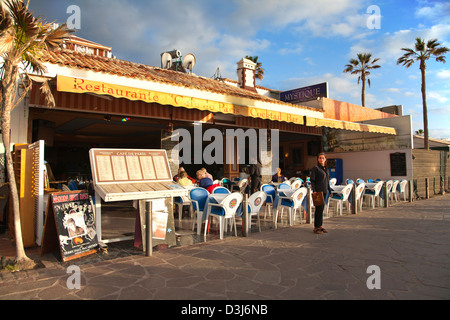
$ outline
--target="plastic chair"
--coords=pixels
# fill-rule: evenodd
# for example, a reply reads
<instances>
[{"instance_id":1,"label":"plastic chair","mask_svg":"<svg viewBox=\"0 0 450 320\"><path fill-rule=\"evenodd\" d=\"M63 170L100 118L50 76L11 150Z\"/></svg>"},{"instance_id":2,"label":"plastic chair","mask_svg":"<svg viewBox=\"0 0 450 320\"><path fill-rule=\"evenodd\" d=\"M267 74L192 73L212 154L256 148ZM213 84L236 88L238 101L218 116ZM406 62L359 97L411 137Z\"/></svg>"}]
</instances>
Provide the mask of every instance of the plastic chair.
<instances>
[{"instance_id":1,"label":"plastic chair","mask_svg":"<svg viewBox=\"0 0 450 320\"><path fill-rule=\"evenodd\" d=\"M266 204L266 208L264 218L266 218L267 211L271 212L272 206L276 196L276 191L274 185L264 184L261 187L261 191L262 191L266 194L266 198L265 202ZM269 209L270 207L270 211Z\"/></svg>"},{"instance_id":2,"label":"plastic chair","mask_svg":"<svg viewBox=\"0 0 450 320\"><path fill-rule=\"evenodd\" d=\"M304 198L307 194L307 187L301 187L294 192L291 197L279 197L279 201L274 219L275 228L277 227L278 211L281 207L281 215L284 208L288 208L289 212L289 222L291 226L295 223L295 215L297 211L301 206ZM300 220L302 223L302 218Z\"/></svg>"},{"instance_id":3,"label":"plastic chair","mask_svg":"<svg viewBox=\"0 0 450 320\"><path fill-rule=\"evenodd\" d=\"M290 185L285 182L281 183L279 186L278 184L278 189L291 189Z\"/></svg>"},{"instance_id":4,"label":"plastic chair","mask_svg":"<svg viewBox=\"0 0 450 320\"><path fill-rule=\"evenodd\" d=\"M212 193L215 194L219 193L224 194L230 194L231 192L226 188L222 186L219 186L214 188Z\"/></svg>"},{"instance_id":5,"label":"plastic chair","mask_svg":"<svg viewBox=\"0 0 450 320\"><path fill-rule=\"evenodd\" d=\"M406 187L408 183L408 181L404 179L402 180L401 180L399 184L400 188L400 192L399 197L400 198L402 194L403 196L403 201L406 201Z\"/></svg>"},{"instance_id":6,"label":"plastic chair","mask_svg":"<svg viewBox=\"0 0 450 320\"><path fill-rule=\"evenodd\" d=\"M353 188L353 184L348 184L339 192L333 192L330 198L329 197L329 201L333 201L337 202L336 205L336 211L338 211L339 209L340 215L342 215L343 207L344 202L347 202L348 211L350 208L348 198Z\"/></svg>"},{"instance_id":7,"label":"plastic chair","mask_svg":"<svg viewBox=\"0 0 450 320\"><path fill-rule=\"evenodd\" d=\"M336 185L337 179L335 178L331 178L329 182L330 186L330 187Z\"/></svg>"},{"instance_id":8,"label":"plastic chair","mask_svg":"<svg viewBox=\"0 0 450 320\"><path fill-rule=\"evenodd\" d=\"M210 216L217 217L219 221L220 239L223 239L224 226L226 219L231 219L234 226L235 236L237 236L236 224L235 217L236 212L239 206L242 202L243 197L241 193L237 192L233 192L226 197L221 203L217 204L213 203L209 203L207 212L206 217L206 222L204 234L205 237L208 227L208 221Z\"/></svg>"},{"instance_id":9,"label":"plastic chair","mask_svg":"<svg viewBox=\"0 0 450 320\"><path fill-rule=\"evenodd\" d=\"M248 200L248 212L250 221L249 226L249 231L251 228L251 220L253 216L257 216L257 222L259 230L260 233L261 231L260 219L259 214L260 210L265 201L267 197L265 192L263 191L257 191L250 196Z\"/></svg>"},{"instance_id":10,"label":"plastic chair","mask_svg":"<svg viewBox=\"0 0 450 320\"><path fill-rule=\"evenodd\" d=\"M356 186L355 191L355 195L356 203L353 205L356 205L359 211L362 211L362 203L363 197L362 197L365 187L365 183L360 183Z\"/></svg>"},{"instance_id":11,"label":"plastic chair","mask_svg":"<svg viewBox=\"0 0 450 320\"><path fill-rule=\"evenodd\" d=\"M195 228L195 224L197 221L197 234L200 235L204 209L206 201L209 195L209 193L206 189L198 187L193 189L189 192L189 196L194 214L193 225L192 230L193 232Z\"/></svg>"},{"instance_id":12,"label":"plastic chair","mask_svg":"<svg viewBox=\"0 0 450 320\"><path fill-rule=\"evenodd\" d=\"M246 189L248 185L248 179L240 179L239 182L238 186L233 186L233 191L238 191L242 194L245 193ZM237 190L236 189L237 187Z\"/></svg>"},{"instance_id":13,"label":"plastic chair","mask_svg":"<svg viewBox=\"0 0 450 320\"><path fill-rule=\"evenodd\" d=\"M296 189L300 188L302 185L302 180L295 180L291 185L291 189L295 190Z\"/></svg>"},{"instance_id":14,"label":"plastic chair","mask_svg":"<svg viewBox=\"0 0 450 320\"><path fill-rule=\"evenodd\" d=\"M365 183L365 181L363 179L359 178L356 179L357 184Z\"/></svg>"},{"instance_id":15,"label":"plastic chair","mask_svg":"<svg viewBox=\"0 0 450 320\"><path fill-rule=\"evenodd\" d=\"M183 209L185 206L189 206L189 210L190 209L192 208L191 204L191 200L186 196L182 196L174 198L174 204L178 211L178 220L181 221Z\"/></svg>"},{"instance_id":16,"label":"plastic chair","mask_svg":"<svg viewBox=\"0 0 450 320\"><path fill-rule=\"evenodd\" d=\"M387 198L382 201L388 201L391 197L392 189L394 181L393 180L389 180L385 182L385 187L387 191L386 193L387 197Z\"/></svg>"},{"instance_id":17,"label":"plastic chair","mask_svg":"<svg viewBox=\"0 0 450 320\"><path fill-rule=\"evenodd\" d=\"M352 179L346 179L346 183L347 185L350 184L355 184L354 180Z\"/></svg>"},{"instance_id":18,"label":"plastic chair","mask_svg":"<svg viewBox=\"0 0 450 320\"><path fill-rule=\"evenodd\" d=\"M372 203L372 208L375 208L375 201L376 197L378 197L380 192L383 185L383 181L380 181L376 183L376 184L373 188L369 189L365 189L363 194L363 198L366 197L370 198L369 199L369 206L370 204L370 200Z\"/></svg>"},{"instance_id":19,"label":"plastic chair","mask_svg":"<svg viewBox=\"0 0 450 320\"><path fill-rule=\"evenodd\" d=\"M398 186L400 181L398 180L394 180L391 191L390 196L392 196L393 199L391 199L396 201L394 202L398 202L399 201L399 197Z\"/></svg>"},{"instance_id":20,"label":"plastic chair","mask_svg":"<svg viewBox=\"0 0 450 320\"><path fill-rule=\"evenodd\" d=\"M225 187L230 190L231 188L231 180L227 178L222 178L219 183L220 185Z\"/></svg>"}]
</instances>

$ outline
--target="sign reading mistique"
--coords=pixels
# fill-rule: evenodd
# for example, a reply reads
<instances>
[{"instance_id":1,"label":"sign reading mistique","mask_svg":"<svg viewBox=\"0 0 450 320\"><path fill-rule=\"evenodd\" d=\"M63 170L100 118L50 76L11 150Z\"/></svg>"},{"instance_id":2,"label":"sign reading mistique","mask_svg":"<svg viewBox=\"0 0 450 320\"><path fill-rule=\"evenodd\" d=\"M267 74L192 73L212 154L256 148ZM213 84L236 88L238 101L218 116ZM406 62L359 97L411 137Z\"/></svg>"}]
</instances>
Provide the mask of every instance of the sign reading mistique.
<instances>
[{"instance_id":1,"label":"sign reading mistique","mask_svg":"<svg viewBox=\"0 0 450 320\"><path fill-rule=\"evenodd\" d=\"M298 115L258 108L244 106L198 98L168 93L160 92L137 88L78 78L68 77L57 75L57 90L62 92L81 93L92 93L102 95L107 95L119 98L144 101L150 103L157 103L161 104L213 112L217 112L242 116L295 123L301 125L305 123L302 115Z\"/></svg>"}]
</instances>

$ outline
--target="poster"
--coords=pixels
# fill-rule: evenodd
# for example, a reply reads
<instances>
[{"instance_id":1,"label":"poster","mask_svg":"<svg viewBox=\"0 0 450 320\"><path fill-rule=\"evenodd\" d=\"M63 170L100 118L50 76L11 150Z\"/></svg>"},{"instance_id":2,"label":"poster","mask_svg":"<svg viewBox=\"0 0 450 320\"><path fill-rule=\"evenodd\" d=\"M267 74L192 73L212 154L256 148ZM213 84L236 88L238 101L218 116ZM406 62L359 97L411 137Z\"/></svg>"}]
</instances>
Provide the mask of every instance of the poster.
<instances>
[{"instance_id":1,"label":"poster","mask_svg":"<svg viewBox=\"0 0 450 320\"><path fill-rule=\"evenodd\" d=\"M89 197L87 189L81 191L59 192L50 195L50 201L46 218L44 233L44 239L46 234L53 235L53 239L45 239L46 244L50 241L59 243L62 261L66 261L97 252L98 243L97 234L95 227L95 215Z\"/></svg>"}]
</instances>

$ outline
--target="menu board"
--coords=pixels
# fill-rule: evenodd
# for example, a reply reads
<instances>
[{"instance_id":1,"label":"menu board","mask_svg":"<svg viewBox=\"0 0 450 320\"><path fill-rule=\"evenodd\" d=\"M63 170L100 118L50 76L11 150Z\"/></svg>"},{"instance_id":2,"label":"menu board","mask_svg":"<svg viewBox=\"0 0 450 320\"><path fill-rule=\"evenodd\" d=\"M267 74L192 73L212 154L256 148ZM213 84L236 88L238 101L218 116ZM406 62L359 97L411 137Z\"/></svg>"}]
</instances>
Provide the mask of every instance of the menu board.
<instances>
[{"instance_id":1,"label":"menu board","mask_svg":"<svg viewBox=\"0 0 450 320\"><path fill-rule=\"evenodd\" d=\"M165 150L135 149L90 149L91 159L91 165L93 169L94 183L119 182L135 182L152 181L171 180L171 175Z\"/></svg>"}]
</instances>

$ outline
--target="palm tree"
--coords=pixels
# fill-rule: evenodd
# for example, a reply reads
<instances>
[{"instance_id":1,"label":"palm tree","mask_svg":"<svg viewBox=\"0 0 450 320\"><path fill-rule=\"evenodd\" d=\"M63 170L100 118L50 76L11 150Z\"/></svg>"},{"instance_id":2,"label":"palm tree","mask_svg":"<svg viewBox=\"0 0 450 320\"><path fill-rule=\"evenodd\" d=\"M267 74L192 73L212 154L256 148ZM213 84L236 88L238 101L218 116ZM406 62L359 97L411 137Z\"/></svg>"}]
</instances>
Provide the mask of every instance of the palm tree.
<instances>
[{"instance_id":1,"label":"palm tree","mask_svg":"<svg viewBox=\"0 0 450 320\"><path fill-rule=\"evenodd\" d=\"M371 60L373 54L369 53L357 53L357 59L350 59L349 64L345 65L344 73L358 74L358 85L361 80L362 82L362 89L361 98L362 106L365 106L365 85L366 79L370 88L370 80L367 76L371 74L369 70L373 69L377 69L382 66L374 64L380 59L378 58Z\"/></svg>"},{"instance_id":2,"label":"palm tree","mask_svg":"<svg viewBox=\"0 0 450 320\"><path fill-rule=\"evenodd\" d=\"M68 37L69 31L64 23L55 29L53 23L46 23L42 20L34 17L28 10L29 0L25 6L24 0L0 0L0 55L3 60L0 65L0 89L1 99L0 103L1 117L1 127L6 159L6 167L10 185L11 197L13 206L16 249L16 261L18 265L25 264L32 262L26 255L23 245L20 218L19 200L11 154L10 137L10 128L11 112L27 94L32 86L31 77L26 73L31 71L40 74L44 73L47 68L38 60L45 52L56 49ZM40 90L46 95L47 105L54 106L54 101L47 82L44 82ZM19 81L24 88L17 99L16 96Z\"/></svg>"},{"instance_id":3,"label":"palm tree","mask_svg":"<svg viewBox=\"0 0 450 320\"><path fill-rule=\"evenodd\" d=\"M408 48L401 48L405 53L397 60L397 64L401 64L407 68L409 68L415 61L419 61L420 65L419 67L421 71L422 81L421 87L423 107L424 137L424 149L429 151L428 124L426 94L426 61L434 56L437 62L446 62L445 54L449 51L449 48L441 46L437 39L433 39L426 42L421 38L416 38L415 46L414 49Z\"/></svg>"},{"instance_id":4,"label":"palm tree","mask_svg":"<svg viewBox=\"0 0 450 320\"><path fill-rule=\"evenodd\" d=\"M261 80L263 79L264 75L264 70L262 67L262 63L260 62L258 62L258 56L246 56L245 58L250 60L256 63L255 76L256 79Z\"/></svg>"}]
</instances>

